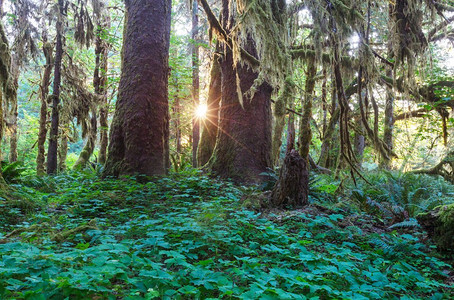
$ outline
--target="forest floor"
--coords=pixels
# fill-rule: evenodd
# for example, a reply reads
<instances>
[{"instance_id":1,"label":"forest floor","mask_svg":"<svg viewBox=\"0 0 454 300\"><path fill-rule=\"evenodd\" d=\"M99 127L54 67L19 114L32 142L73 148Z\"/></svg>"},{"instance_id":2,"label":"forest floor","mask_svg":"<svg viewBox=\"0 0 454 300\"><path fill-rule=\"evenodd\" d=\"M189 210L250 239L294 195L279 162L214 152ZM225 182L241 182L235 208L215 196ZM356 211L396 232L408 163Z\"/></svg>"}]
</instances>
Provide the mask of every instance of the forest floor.
<instances>
[{"instance_id":1,"label":"forest floor","mask_svg":"<svg viewBox=\"0 0 454 300\"><path fill-rule=\"evenodd\" d=\"M0 198L0 298L5 299L156 299L223 299L452 299L454 270L448 259L437 252L426 235L413 219L403 218L407 213L392 213L395 202L387 205L379 200L381 196L366 189L345 188L342 193L326 180L312 180L311 206L296 210L272 210L261 207L260 198L263 192L257 187L238 187L228 182L211 179L193 169L181 174L175 174L146 183L139 183L133 178L101 180L95 173L71 173L50 178L29 177L12 185L12 190ZM454 190L445 183L439 190L438 196L452 198ZM387 195L397 195L399 186L395 186Z\"/></svg>"}]
</instances>

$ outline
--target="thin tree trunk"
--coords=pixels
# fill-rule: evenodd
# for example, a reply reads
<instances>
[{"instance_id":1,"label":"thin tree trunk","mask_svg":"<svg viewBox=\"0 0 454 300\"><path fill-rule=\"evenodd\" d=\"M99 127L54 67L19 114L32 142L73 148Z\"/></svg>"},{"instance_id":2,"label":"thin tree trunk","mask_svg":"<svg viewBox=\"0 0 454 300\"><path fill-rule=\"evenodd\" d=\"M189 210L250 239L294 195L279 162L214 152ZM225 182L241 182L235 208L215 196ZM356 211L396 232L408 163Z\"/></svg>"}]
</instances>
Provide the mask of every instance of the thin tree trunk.
<instances>
[{"instance_id":1,"label":"thin tree trunk","mask_svg":"<svg viewBox=\"0 0 454 300\"><path fill-rule=\"evenodd\" d=\"M272 151L272 159L273 165L278 165L279 163L280 154L282 142L282 135L284 128L285 124L286 106L285 97L279 97L275 103L274 110L274 124L273 128ZM285 91L288 87L284 86L283 94Z\"/></svg>"},{"instance_id":2,"label":"thin tree trunk","mask_svg":"<svg viewBox=\"0 0 454 300\"><path fill-rule=\"evenodd\" d=\"M326 68L323 68L323 80L321 90L321 94L322 110L323 114L322 127L322 131L323 139L325 132L326 132L328 123L327 118L328 109L327 100L327 72Z\"/></svg>"},{"instance_id":3,"label":"thin tree trunk","mask_svg":"<svg viewBox=\"0 0 454 300\"><path fill-rule=\"evenodd\" d=\"M303 115L301 119L299 137L299 153L302 158L306 161L306 166L308 166L308 160L310 144L312 139L312 133L310 125L310 121L312 118L312 99L315 86L315 78L317 69L316 66L315 57L308 60L307 65L306 77L304 97L303 110Z\"/></svg>"},{"instance_id":4,"label":"thin tree trunk","mask_svg":"<svg viewBox=\"0 0 454 300\"><path fill-rule=\"evenodd\" d=\"M122 73L120 82L118 99L110 133L110 140L108 156L105 168L105 175L119 176L125 174L166 175L169 164L169 140L168 81L169 70L168 65L171 19L171 0L129 0L125 2L126 8L125 29L122 60Z\"/></svg>"},{"instance_id":5,"label":"thin tree trunk","mask_svg":"<svg viewBox=\"0 0 454 300\"><path fill-rule=\"evenodd\" d=\"M40 87L40 101L41 105L40 110L39 129L37 146L38 150L37 159L36 158L37 166L37 175L45 175L45 143L47 132L47 119L48 111L47 104L49 91L50 79L53 67L52 61L53 59L53 46L48 42L47 35L47 31L45 27L43 27L42 40L43 38L43 53L45 57L46 61Z\"/></svg>"},{"instance_id":6,"label":"thin tree trunk","mask_svg":"<svg viewBox=\"0 0 454 300\"><path fill-rule=\"evenodd\" d=\"M192 31L191 35L192 41L192 94L194 113L200 104L199 97L199 87L200 83L199 72L199 48L197 43L198 31L198 1L193 1L192 14ZM198 167L197 158L197 148L199 144L200 134L200 118L194 115L193 120L193 129L192 134L193 138L192 145L192 161L193 167Z\"/></svg>"},{"instance_id":7,"label":"thin tree trunk","mask_svg":"<svg viewBox=\"0 0 454 300\"><path fill-rule=\"evenodd\" d=\"M18 84L20 73L20 66L17 55L12 55L11 64L9 85L6 102L8 107L7 112L7 126L9 127L10 137L10 149L8 161L11 163L17 161L17 143L18 135L17 131L18 109L18 98L17 92L18 88Z\"/></svg>"},{"instance_id":8,"label":"thin tree trunk","mask_svg":"<svg viewBox=\"0 0 454 300\"><path fill-rule=\"evenodd\" d=\"M51 128L50 132L49 141L47 161L47 174L55 174L57 171L58 133L59 131L59 109L61 74L61 68L63 52L63 40L62 36L63 32L63 21L64 13L63 0L58 0L58 4L59 10L58 19L56 25L56 30L57 34L56 41L56 49L54 73L53 91L52 100L52 107Z\"/></svg>"},{"instance_id":9,"label":"thin tree trunk","mask_svg":"<svg viewBox=\"0 0 454 300\"><path fill-rule=\"evenodd\" d=\"M355 118L355 122L358 129L359 130L355 131L354 138L354 146L356 158L358 163L358 167L361 167L363 159L365 147L365 139L363 126L360 117L359 118Z\"/></svg>"},{"instance_id":10,"label":"thin tree trunk","mask_svg":"<svg viewBox=\"0 0 454 300\"><path fill-rule=\"evenodd\" d=\"M1 143L3 139L3 126L4 122L3 117L3 88L4 84L2 82L0 85L0 184L3 183L2 169L2 165L1 163L3 160L2 154L2 150Z\"/></svg>"},{"instance_id":11,"label":"thin tree trunk","mask_svg":"<svg viewBox=\"0 0 454 300\"><path fill-rule=\"evenodd\" d=\"M394 115L394 92L392 87L386 86L386 100L385 109L384 132L383 141L388 148L392 151L393 149L393 137ZM391 161L390 157L381 156L381 167L388 169L391 167ZM393 46L391 40L388 43L388 59L393 58ZM391 29L393 25L391 23L392 21L393 7L391 3L389 6L389 13L390 23L388 27ZM393 71L389 66L386 73L388 77L393 78Z\"/></svg>"},{"instance_id":12,"label":"thin tree trunk","mask_svg":"<svg viewBox=\"0 0 454 300\"><path fill-rule=\"evenodd\" d=\"M61 126L63 127L61 131L60 144L58 150L58 171L61 172L65 171L67 167L66 163L68 148L68 136L66 132L64 132L68 129L64 128L67 126Z\"/></svg>"},{"instance_id":13,"label":"thin tree trunk","mask_svg":"<svg viewBox=\"0 0 454 300\"><path fill-rule=\"evenodd\" d=\"M109 106L107 98L107 82L108 60L108 54L109 46L106 41L102 40L99 33L96 40L95 52L96 56L96 66L94 80L95 91L101 98L101 102L99 112L100 136L100 144L98 162L104 165L106 161L107 156L108 136L108 114ZM106 27L110 27L110 21L108 17L106 17Z\"/></svg>"},{"instance_id":14,"label":"thin tree trunk","mask_svg":"<svg viewBox=\"0 0 454 300\"><path fill-rule=\"evenodd\" d=\"M97 110L96 108L92 108L91 116L90 121L90 129L87 138L87 140L78 158L73 167L74 170L79 170L84 168L89 160L94 151L96 143L97 137Z\"/></svg>"},{"instance_id":15,"label":"thin tree trunk","mask_svg":"<svg viewBox=\"0 0 454 300\"><path fill-rule=\"evenodd\" d=\"M326 127L326 129L323 133L323 138L320 155L318 163L321 167L328 168L333 167L332 152L335 140L336 127L339 121L340 114L340 110L337 106L337 93L334 81L334 77L332 81L331 98L331 110L330 112L331 116L329 121Z\"/></svg>"},{"instance_id":16,"label":"thin tree trunk","mask_svg":"<svg viewBox=\"0 0 454 300\"><path fill-rule=\"evenodd\" d=\"M100 27L96 37L95 53L96 57L95 62L95 66L93 80L93 85L95 93L101 100L100 118L101 132L100 138L101 140L101 149L102 161L105 161L108 124L107 123L107 74L108 56L107 58L108 51L106 43L102 40L101 35L102 28ZM72 169L81 169L85 167L95 149L97 137L97 108L94 103L91 110L90 129L85 146L81 152L78 159Z\"/></svg>"},{"instance_id":17,"label":"thin tree trunk","mask_svg":"<svg viewBox=\"0 0 454 300\"><path fill-rule=\"evenodd\" d=\"M175 80L175 94L174 105L173 110L175 115L174 119L174 123L176 144L176 149L178 156L182 153L181 134L181 110L180 97L179 92L180 94L180 89L178 77L176 77Z\"/></svg>"},{"instance_id":18,"label":"thin tree trunk","mask_svg":"<svg viewBox=\"0 0 454 300\"><path fill-rule=\"evenodd\" d=\"M215 54L212 60L210 75L210 82L207 103L207 115L202 124L202 129L201 138L199 143L198 156L198 162L199 166L203 166L208 162L213 152L216 142L216 137L218 132L219 112L219 108L221 97L221 70L217 55Z\"/></svg>"},{"instance_id":19,"label":"thin tree trunk","mask_svg":"<svg viewBox=\"0 0 454 300\"><path fill-rule=\"evenodd\" d=\"M290 153L291 150L295 149L295 118L294 114L290 112L289 115L288 119L287 136L287 145L286 154ZM293 106L291 106L291 109L293 109Z\"/></svg>"}]
</instances>

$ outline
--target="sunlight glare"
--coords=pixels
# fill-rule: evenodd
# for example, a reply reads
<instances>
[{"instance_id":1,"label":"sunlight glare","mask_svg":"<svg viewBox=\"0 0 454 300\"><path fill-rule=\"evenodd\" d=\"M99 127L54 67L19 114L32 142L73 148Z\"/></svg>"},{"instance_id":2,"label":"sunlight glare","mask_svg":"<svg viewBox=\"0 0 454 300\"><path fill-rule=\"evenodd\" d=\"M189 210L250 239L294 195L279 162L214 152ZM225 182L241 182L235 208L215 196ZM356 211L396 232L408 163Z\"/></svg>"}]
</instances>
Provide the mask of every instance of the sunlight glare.
<instances>
[{"instance_id":1,"label":"sunlight glare","mask_svg":"<svg viewBox=\"0 0 454 300\"><path fill-rule=\"evenodd\" d=\"M196 117L200 119L202 119L206 118L207 112L208 109L206 104L200 104L197 108L195 112Z\"/></svg>"}]
</instances>

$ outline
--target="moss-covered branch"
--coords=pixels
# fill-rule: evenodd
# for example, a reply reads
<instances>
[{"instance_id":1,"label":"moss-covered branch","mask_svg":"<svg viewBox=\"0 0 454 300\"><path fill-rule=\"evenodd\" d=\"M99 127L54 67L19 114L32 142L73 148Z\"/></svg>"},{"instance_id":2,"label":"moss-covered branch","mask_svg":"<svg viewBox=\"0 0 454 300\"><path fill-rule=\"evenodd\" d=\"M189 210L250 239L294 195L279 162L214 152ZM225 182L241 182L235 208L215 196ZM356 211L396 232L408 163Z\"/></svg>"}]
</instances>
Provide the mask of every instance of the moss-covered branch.
<instances>
[{"instance_id":1,"label":"moss-covered branch","mask_svg":"<svg viewBox=\"0 0 454 300\"><path fill-rule=\"evenodd\" d=\"M203 8L207 16L210 27L210 36L212 31L215 33L219 40L227 44L230 49L234 48L233 47L233 42L227 32L223 27L212 11L206 0L199 0L199 1ZM260 62L254 56L244 49L240 47L241 57L254 69L260 67Z\"/></svg>"}]
</instances>

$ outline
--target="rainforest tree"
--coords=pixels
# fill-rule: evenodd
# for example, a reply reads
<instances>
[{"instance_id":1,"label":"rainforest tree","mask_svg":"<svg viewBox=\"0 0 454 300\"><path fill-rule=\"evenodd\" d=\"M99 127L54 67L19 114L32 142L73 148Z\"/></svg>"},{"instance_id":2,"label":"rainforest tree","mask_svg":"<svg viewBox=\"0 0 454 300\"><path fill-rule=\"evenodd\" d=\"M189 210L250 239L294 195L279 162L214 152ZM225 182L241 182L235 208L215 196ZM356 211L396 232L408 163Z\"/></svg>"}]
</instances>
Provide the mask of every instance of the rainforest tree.
<instances>
[{"instance_id":1,"label":"rainforest tree","mask_svg":"<svg viewBox=\"0 0 454 300\"><path fill-rule=\"evenodd\" d=\"M169 165L169 123L168 100L168 76L169 72L168 63L171 16L171 0L152 1L125 0L126 13L122 61L122 71L119 89L119 94L114 117L111 126L108 156L105 168L105 174L116 176L123 174L166 175Z\"/></svg>"}]
</instances>

